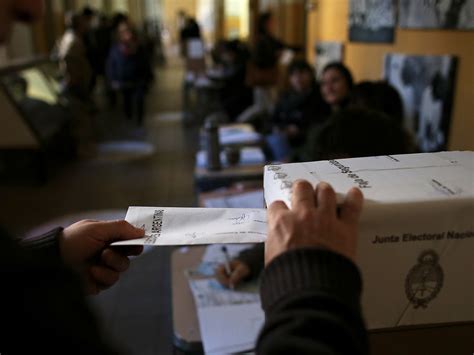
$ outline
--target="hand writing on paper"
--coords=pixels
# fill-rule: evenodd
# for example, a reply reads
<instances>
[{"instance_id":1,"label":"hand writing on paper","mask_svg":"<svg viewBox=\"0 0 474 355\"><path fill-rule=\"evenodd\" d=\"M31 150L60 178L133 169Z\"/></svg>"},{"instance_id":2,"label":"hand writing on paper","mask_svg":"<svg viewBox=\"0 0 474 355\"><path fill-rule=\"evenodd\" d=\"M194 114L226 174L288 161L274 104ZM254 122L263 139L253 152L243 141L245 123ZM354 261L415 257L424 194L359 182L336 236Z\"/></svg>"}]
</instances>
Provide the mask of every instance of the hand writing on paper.
<instances>
[{"instance_id":1,"label":"hand writing on paper","mask_svg":"<svg viewBox=\"0 0 474 355\"><path fill-rule=\"evenodd\" d=\"M85 280L86 293L91 294L97 294L101 291L110 287L118 281L121 272L124 272L129 266L129 261L128 256L135 255L139 255L143 251L143 246L123 246L109 247L110 242L133 239L143 237L144 231L135 227L123 220L117 221L103 221L83 220L65 228L59 239L59 244L61 255L64 261L79 272Z\"/></svg>"},{"instance_id":2,"label":"hand writing on paper","mask_svg":"<svg viewBox=\"0 0 474 355\"><path fill-rule=\"evenodd\" d=\"M270 263L274 258L288 250L301 247L319 247L326 248L343 255L352 260L355 258L357 239L357 229L363 202L363 196L360 190L353 187L348 193L338 215L335 192L329 184L322 182L314 189L307 181L297 181L293 186L293 191L290 210L283 201L276 201L270 205L268 212L268 234L265 249L265 264Z\"/></svg>"},{"instance_id":3,"label":"hand writing on paper","mask_svg":"<svg viewBox=\"0 0 474 355\"><path fill-rule=\"evenodd\" d=\"M220 265L216 270L215 274L218 281L223 285L230 288L234 288L235 287L249 276L251 272L250 267L245 263L237 259L235 259L230 262L231 274L229 275L226 271L224 265Z\"/></svg>"}]
</instances>

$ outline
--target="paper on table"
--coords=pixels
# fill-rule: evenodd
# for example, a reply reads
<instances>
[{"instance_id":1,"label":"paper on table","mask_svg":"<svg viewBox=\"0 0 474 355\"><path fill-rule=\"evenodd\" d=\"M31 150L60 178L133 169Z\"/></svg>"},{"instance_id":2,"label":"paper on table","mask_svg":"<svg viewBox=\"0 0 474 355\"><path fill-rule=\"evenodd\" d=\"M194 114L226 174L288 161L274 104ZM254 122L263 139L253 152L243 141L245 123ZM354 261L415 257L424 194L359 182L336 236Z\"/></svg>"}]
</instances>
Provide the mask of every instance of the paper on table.
<instances>
[{"instance_id":1,"label":"paper on table","mask_svg":"<svg viewBox=\"0 0 474 355\"><path fill-rule=\"evenodd\" d=\"M246 147L241 149L240 150L240 156L238 164L239 166L256 165L265 163L265 157L263 152L261 148L257 147ZM196 166L202 168L207 166L207 160L206 151L202 150L196 153ZM227 161L227 156L223 150L220 154L220 161L224 167L230 166Z\"/></svg>"},{"instance_id":2,"label":"paper on table","mask_svg":"<svg viewBox=\"0 0 474 355\"><path fill-rule=\"evenodd\" d=\"M135 226L145 230L145 237L143 238L112 243L112 245L181 245L227 243L252 243L263 242L266 238L266 211L262 209L182 208L146 207L129 207L125 220Z\"/></svg>"},{"instance_id":3,"label":"paper on table","mask_svg":"<svg viewBox=\"0 0 474 355\"><path fill-rule=\"evenodd\" d=\"M223 244L214 244L206 247L206 250L202 258L202 262L204 263L221 264L225 262L226 258L222 250ZM233 259L237 257L241 251L251 248L255 244L225 244L225 246L230 259Z\"/></svg>"},{"instance_id":4,"label":"paper on table","mask_svg":"<svg viewBox=\"0 0 474 355\"><path fill-rule=\"evenodd\" d=\"M242 144L251 144L259 142L262 138L261 134L257 133L250 124L234 124L230 125L219 127L219 141L221 145Z\"/></svg>"},{"instance_id":5,"label":"paper on table","mask_svg":"<svg viewBox=\"0 0 474 355\"><path fill-rule=\"evenodd\" d=\"M189 278L189 282L197 308L198 317L204 348L206 354L226 354L244 351L253 349L260 329L264 321L264 314L261 308L259 296L257 292L247 292L233 291L223 287L214 278L206 279L195 279Z\"/></svg>"},{"instance_id":6,"label":"paper on table","mask_svg":"<svg viewBox=\"0 0 474 355\"><path fill-rule=\"evenodd\" d=\"M188 58L193 59L200 59L204 57L204 45L201 39L189 39L187 43L187 52Z\"/></svg>"}]
</instances>

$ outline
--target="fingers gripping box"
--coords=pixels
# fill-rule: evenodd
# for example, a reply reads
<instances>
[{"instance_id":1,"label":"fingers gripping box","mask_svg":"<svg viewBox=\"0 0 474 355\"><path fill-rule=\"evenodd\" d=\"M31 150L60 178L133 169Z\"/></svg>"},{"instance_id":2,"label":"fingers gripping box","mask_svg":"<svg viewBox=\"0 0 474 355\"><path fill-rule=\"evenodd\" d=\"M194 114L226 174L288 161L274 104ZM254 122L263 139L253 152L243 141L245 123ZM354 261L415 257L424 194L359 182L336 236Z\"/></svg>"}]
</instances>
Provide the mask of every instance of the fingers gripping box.
<instances>
[{"instance_id":1,"label":"fingers gripping box","mask_svg":"<svg viewBox=\"0 0 474 355\"><path fill-rule=\"evenodd\" d=\"M290 205L292 183L299 179L309 180L313 185L325 180L334 187L338 196L338 202L342 202L345 194L353 186L359 187L364 194L365 200L359 228L357 262L363 275L364 285L362 300L364 314L369 329L391 328L400 326L474 321L474 152L442 152L321 161L266 166L264 178L265 198L267 205L280 198Z\"/></svg>"}]
</instances>

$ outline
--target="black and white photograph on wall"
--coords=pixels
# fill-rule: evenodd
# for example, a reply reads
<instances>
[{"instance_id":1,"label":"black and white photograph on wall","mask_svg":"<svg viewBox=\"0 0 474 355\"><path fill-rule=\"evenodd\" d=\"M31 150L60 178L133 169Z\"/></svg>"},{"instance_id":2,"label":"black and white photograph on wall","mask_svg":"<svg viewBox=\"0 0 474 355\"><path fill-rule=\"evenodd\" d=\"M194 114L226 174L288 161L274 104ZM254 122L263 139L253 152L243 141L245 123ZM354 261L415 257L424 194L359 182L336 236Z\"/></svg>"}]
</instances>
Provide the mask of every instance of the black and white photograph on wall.
<instances>
[{"instance_id":1,"label":"black and white photograph on wall","mask_svg":"<svg viewBox=\"0 0 474 355\"><path fill-rule=\"evenodd\" d=\"M316 76L319 81L323 70L326 65L332 62L342 62L343 58L343 46L342 42L328 41L319 41L314 45L315 55L315 66Z\"/></svg>"},{"instance_id":2,"label":"black and white photograph on wall","mask_svg":"<svg viewBox=\"0 0 474 355\"><path fill-rule=\"evenodd\" d=\"M401 28L420 29L447 29L470 30L474 30L474 0L399 0L399 25Z\"/></svg>"},{"instance_id":3,"label":"black and white photograph on wall","mask_svg":"<svg viewBox=\"0 0 474 355\"><path fill-rule=\"evenodd\" d=\"M419 147L423 152L444 151L447 147L451 117L451 109L454 91L457 58L449 55L437 56L407 55L403 54L386 54L384 64L384 78L399 91L404 107L404 125L415 137Z\"/></svg>"},{"instance_id":4,"label":"black and white photograph on wall","mask_svg":"<svg viewBox=\"0 0 474 355\"><path fill-rule=\"evenodd\" d=\"M353 42L393 43L394 39L395 15L395 7L394 0L350 0L349 17L349 40Z\"/></svg>"}]
</instances>

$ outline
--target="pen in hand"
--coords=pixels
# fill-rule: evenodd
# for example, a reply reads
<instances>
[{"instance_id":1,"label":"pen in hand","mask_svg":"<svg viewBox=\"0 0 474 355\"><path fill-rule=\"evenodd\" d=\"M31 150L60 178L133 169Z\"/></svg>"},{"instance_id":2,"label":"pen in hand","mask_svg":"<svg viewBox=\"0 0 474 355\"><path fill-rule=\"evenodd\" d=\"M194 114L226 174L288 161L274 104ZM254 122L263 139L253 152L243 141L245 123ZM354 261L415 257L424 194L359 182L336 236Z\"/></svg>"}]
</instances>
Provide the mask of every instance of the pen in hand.
<instances>
[{"instance_id":1,"label":"pen in hand","mask_svg":"<svg viewBox=\"0 0 474 355\"><path fill-rule=\"evenodd\" d=\"M221 247L221 249L224 255L225 259L224 266L227 276L230 278L232 273L230 259L230 257L228 253L227 247L225 245ZM232 290L234 289L234 286L231 282L229 285Z\"/></svg>"}]
</instances>

